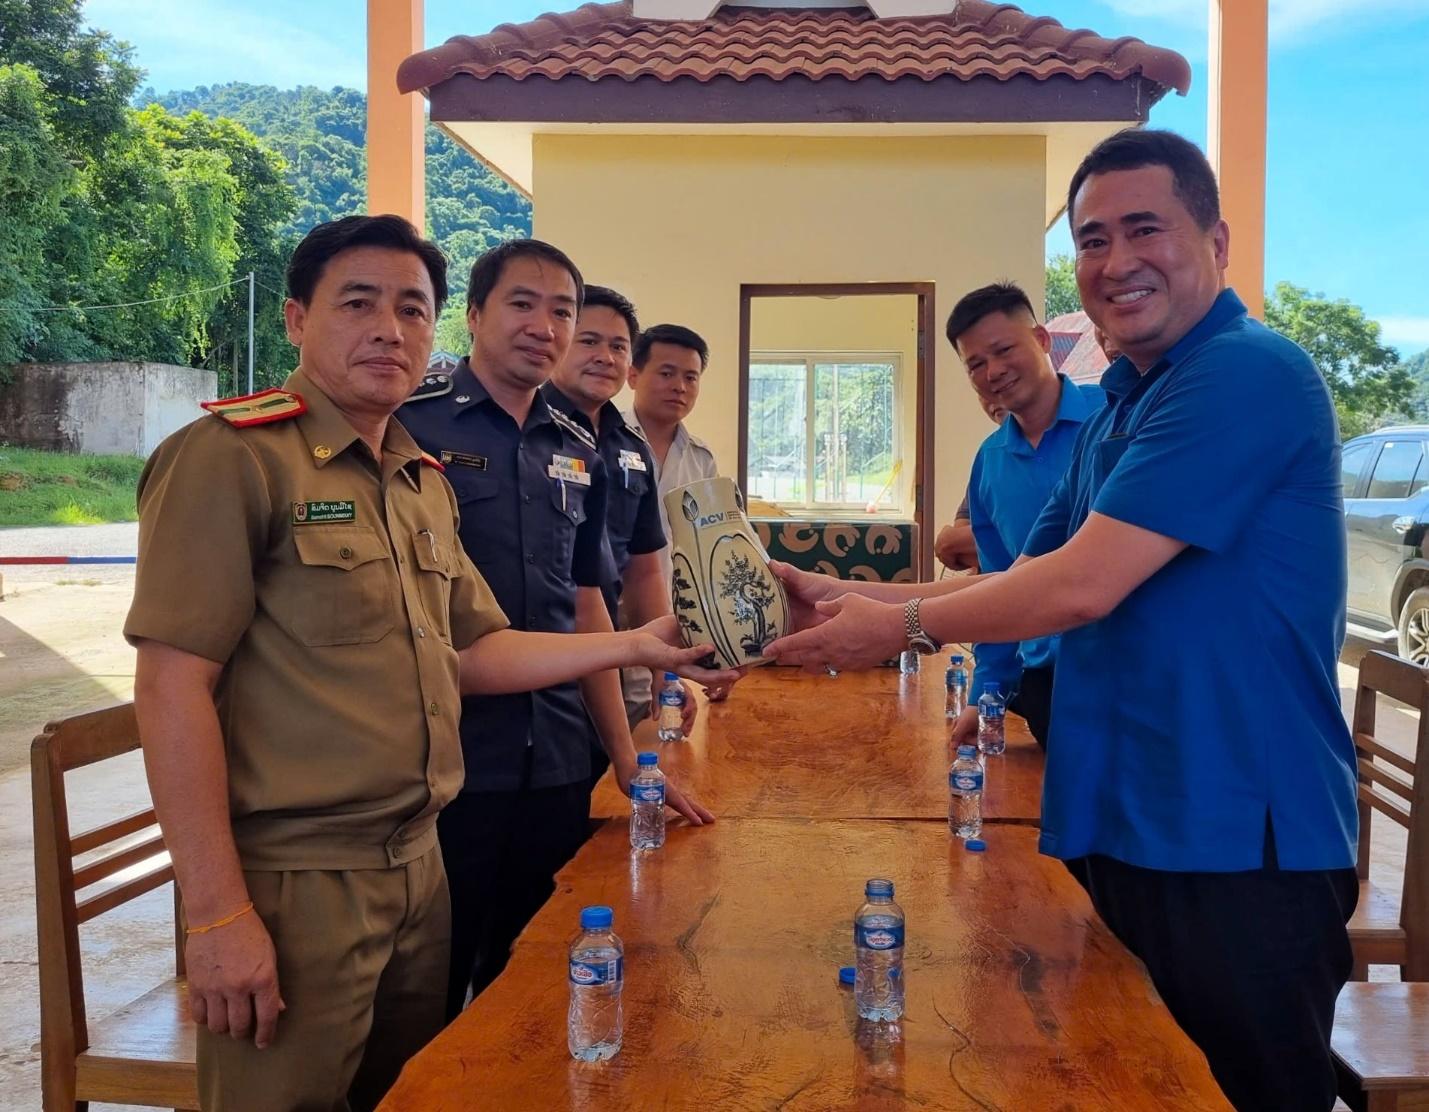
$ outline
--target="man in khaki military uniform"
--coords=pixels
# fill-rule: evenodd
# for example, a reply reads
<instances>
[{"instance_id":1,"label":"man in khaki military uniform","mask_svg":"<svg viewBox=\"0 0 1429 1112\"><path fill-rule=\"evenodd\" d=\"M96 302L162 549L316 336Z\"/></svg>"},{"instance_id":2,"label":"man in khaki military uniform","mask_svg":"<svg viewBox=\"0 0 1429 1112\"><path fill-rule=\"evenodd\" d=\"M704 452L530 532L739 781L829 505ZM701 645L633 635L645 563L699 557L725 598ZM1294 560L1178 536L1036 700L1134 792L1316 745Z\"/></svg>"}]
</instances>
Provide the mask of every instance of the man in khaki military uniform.
<instances>
[{"instance_id":1,"label":"man in khaki military uniform","mask_svg":"<svg viewBox=\"0 0 1429 1112\"><path fill-rule=\"evenodd\" d=\"M289 265L286 321L301 362L282 390L209 405L212 412L164 441L140 479L140 547L135 596L124 634L137 646L136 703L150 785L185 902L190 1001L199 1029L200 1094L205 1109L357 1109L374 1107L409 1056L440 1030L448 960L449 906L434 817L461 787L460 694L525 690L623 664L688 667L705 648L676 651L671 628L581 637L513 632L456 538L456 503L438 465L390 416L423 377L446 284L443 255L398 217L350 217L313 229Z\"/></svg>"}]
</instances>

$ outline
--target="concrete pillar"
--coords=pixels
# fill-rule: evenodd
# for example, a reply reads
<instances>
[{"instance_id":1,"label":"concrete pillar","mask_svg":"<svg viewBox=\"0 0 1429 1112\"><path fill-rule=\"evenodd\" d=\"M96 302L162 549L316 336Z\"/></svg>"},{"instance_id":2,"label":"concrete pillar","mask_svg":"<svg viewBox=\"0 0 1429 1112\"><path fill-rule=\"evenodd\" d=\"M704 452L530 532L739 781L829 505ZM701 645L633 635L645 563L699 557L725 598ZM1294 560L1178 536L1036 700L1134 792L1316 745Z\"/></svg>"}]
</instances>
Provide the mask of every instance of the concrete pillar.
<instances>
[{"instance_id":1,"label":"concrete pillar","mask_svg":"<svg viewBox=\"0 0 1429 1112\"><path fill-rule=\"evenodd\" d=\"M409 219L421 232L425 227L424 101L419 93L399 94L395 77L401 61L424 48L424 0L367 0L368 19L367 34L368 73L367 108L368 210L371 214L393 213Z\"/></svg>"},{"instance_id":2,"label":"concrete pillar","mask_svg":"<svg viewBox=\"0 0 1429 1112\"><path fill-rule=\"evenodd\" d=\"M1223 214L1231 230L1228 279L1255 317L1263 317L1268 65L1268 0L1209 0L1209 63L1208 156L1218 175Z\"/></svg>"}]
</instances>

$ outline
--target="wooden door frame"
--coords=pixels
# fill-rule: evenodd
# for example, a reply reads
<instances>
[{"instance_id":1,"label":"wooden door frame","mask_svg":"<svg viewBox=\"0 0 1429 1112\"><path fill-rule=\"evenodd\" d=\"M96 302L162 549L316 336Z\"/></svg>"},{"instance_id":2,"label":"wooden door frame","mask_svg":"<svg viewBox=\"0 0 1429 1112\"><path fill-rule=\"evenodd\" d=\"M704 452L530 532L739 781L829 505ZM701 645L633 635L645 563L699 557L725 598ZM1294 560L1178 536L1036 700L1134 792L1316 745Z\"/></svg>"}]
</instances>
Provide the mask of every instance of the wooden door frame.
<instances>
[{"instance_id":1,"label":"wooden door frame","mask_svg":"<svg viewBox=\"0 0 1429 1112\"><path fill-rule=\"evenodd\" d=\"M756 298L825 297L908 295L918 298L918 353L915 386L915 443L913 457L913 517L919 528L919 544L912 563L918 580L930 579L933 562L934 462L931 423L935 417L934 401L936 329L935 284L931 282L873 282L865 283L838 283L740 284L739 344L738 479L741 489L748 491L748 398L751 346L751 301Z\"/></svg>"}]
</instances>

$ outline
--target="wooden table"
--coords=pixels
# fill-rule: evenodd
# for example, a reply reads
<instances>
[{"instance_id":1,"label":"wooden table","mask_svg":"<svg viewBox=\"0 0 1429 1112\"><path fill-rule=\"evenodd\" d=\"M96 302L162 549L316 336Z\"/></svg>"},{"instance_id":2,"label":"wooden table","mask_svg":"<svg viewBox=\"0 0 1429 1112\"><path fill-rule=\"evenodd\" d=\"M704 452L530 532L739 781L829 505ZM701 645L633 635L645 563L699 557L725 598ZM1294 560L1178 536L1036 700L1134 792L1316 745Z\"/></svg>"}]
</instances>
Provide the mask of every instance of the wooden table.
<instances>
[{"instance_id":1,"label":"wooden table","mask_svg":"<svg viewBox=\"0 0 1429 1112\"><path fill-rule=\"evenodd\" d=\"M944 716L943 657L909 677L888 668L831 677L810 676L792 668L764 667L750 672L726 702L704 706L689 740L659 745L660 767L719 817L887 818L946 819L948 804L949 724ZM983 807L984 819L1035 824L1040 815L1043 756L1018 716L1009 715L1007 753L987 759ZM628 818L630 802L608 773L598 786L592 804L592 818Z\"/></svg>"},{"instance_id":2,"label":"wooden table","mask_svg":"<svg viewBox=\"0 0 1429 1112\"><path fill-rule=\"evenodd\" d=\"M1204 1112L1227 1108L1202 1058L1160 1005L1141 968L1107 932L1061 864L1036 854L1036 831L1015 824L988 829L986 854L969 854L939 822L727 819L708 829L673 828L663 852L632 856L621 824L608 824L559 875L557 892L522 935L505 974L410 1064L381 1107L389 1112L438 1112L445 1109L882 1109L1183 1109ZM626 948L625 1031L623 1051L607 1064L574 1063L566 1049L566 951L583 905L609 903ZM862 1023L836 973L852 961L852 916L872 875L892 878L907 916L907 1015L895 1026Z\"/></svg>"}]
</instances>

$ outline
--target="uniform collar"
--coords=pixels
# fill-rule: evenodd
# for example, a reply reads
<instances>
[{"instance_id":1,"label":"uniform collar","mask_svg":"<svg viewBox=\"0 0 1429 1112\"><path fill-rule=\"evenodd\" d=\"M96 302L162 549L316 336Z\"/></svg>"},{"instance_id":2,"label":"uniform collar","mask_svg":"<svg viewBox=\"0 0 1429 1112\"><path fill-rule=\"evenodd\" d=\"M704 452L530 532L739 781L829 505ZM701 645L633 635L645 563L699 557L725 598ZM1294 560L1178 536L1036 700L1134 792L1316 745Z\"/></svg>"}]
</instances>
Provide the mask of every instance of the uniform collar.
<instances>
[{"instance_id":1,"label":"uniform collar","mask_svg":"<svg viewBox=\"0 0 1429 1112\"><path fill-rule=\"evenodd\" d=\"M298 419L298 427L306 442L315 467L321 469L361 442L359 435L336 405L300 366L285 381L283 388L299 394L305 401L307 409ZM383 454L401 460L399 466L407 470L409 479L415 477L422 451L394 415L389 415L383 438ZM384 471L389 469L384 462Z\"/></svg>"},{"instance_id":2,"label":"uniform collar","mask_svg":"<svg viewBox=\"0 0 1429 1112\"><path fill-rule=\"evenodd\" d=\"M1080 425L1092 414L1092 407L1083 393L1066 375L1058 374L1060 393L1058 407L1053 419L1052 427L1064 421ZM995 444L1016 454L1031 455L1034 451L1014 416L1009 414L997 431L991 435Z\"/></svg>"},{"instance_id":3,"label":"uniform collar","mask_svg":"<svg viewBox=\"0 0 1429 1112\"><path fill-rule=\"evenodd\" d=\"M506 413L495 401L472 369L468 357L463 357L452 375L451 399L455 409L460 412L483 403L488 403ZM545 390L549 382L537 389L525 423L522 427L523 431L539 424L553 422L548 409L548 397Z\"/></svg>"},{"instance_id":4,"label":"uniform collar","mask_svg":"<svg viewBox=\"0 0 1429 1112\"><path fill-rule=\"evenodd\" d=\"M603 403L599 410L599 428L594 427L586 414L574 401L552 382L548 381L540 389L540 396L554 408L572 418L599 440L610 434L624 430L626 426L626 421L620 410L610 401Z\"/></svg>"},{"instance_id":5,"label":"uniform collar","mask_svg":"<svg viewBox=\"0 0 1429 1112\"><path fill-rule=\"evenodd\" d=\"M1110 365L1102 377L1101 384L1106 393L1119 399L1130 393L1140 382L1157 377L1171 366L1184 360L1219 333L1246 316L1247 308L1232 288L1226 288L1220 292L1207 313L1150 368L1142 375L1127 357L1121 356Z\"/></svg>"}]
</instances>

